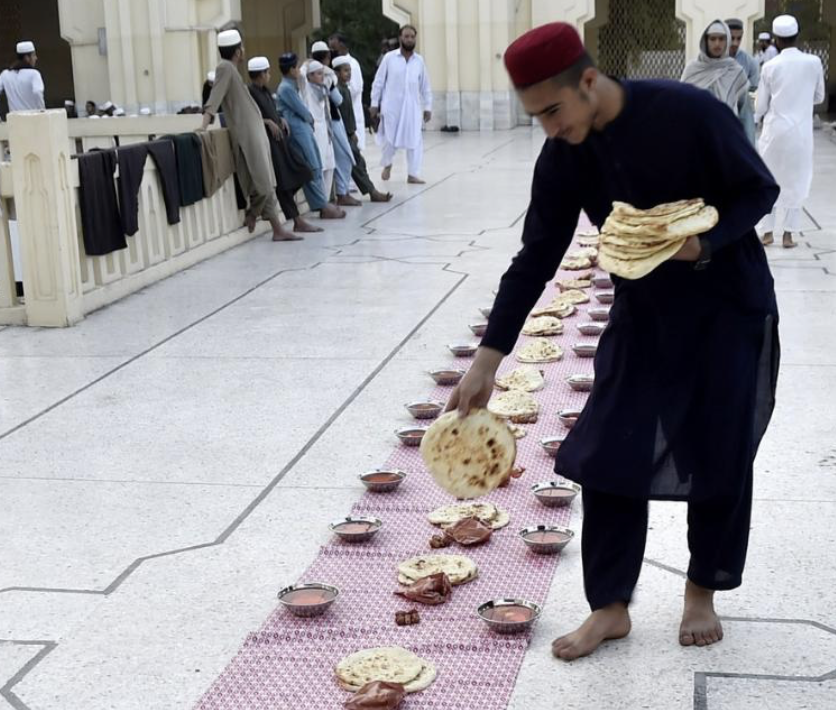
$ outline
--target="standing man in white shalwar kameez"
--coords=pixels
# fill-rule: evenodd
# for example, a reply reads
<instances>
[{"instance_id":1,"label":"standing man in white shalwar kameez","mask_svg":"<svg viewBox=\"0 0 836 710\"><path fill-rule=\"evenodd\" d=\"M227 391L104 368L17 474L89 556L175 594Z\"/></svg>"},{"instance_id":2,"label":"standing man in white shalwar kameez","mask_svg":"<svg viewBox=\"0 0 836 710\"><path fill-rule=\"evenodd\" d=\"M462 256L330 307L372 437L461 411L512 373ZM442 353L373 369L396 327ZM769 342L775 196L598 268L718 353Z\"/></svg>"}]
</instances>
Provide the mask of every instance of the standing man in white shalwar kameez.
<instances>
[{"instance_id":1,"label":"standing man in white shalwar kameez","mask_svg":"<svg viewBox=\"0 0 836 710\"><path fill-rule=\"evenodd\" d=\"M758 124L763 119L763 129L758 144L759 153L780 186L780 195L771 213L764 218L761 224L764 233L762 239L765 245L773 244L775 224L783 222L783 247L791 248L797 245L792 238L792 233L800 229L804 201L808 197L813 175L813 106L824 101L825 93L822 63L817 56L801 52L795 47L799 30L797 20L788 14L774 18L773 32L780 54L763 65L757 96L755 119Z\"/></svg>"},{"instance_id":2,"label":"standing man in white shalwar kameez","mask_svg":"<svg viewBox=\"0 0 836 710\"><path fill-rule=\"evenodd\" d=\"M45 109L45 104L44 94L45 88L41 73L35 68L38 60L34 43L30 41L22 41L17 43L16 48L17 61L11 68L0 73L0 94L6 93L9 112Z\"/></svg>"},{"instance_id":3,"label":"standing man in white shalwar kameez","mask_svg":"<svg viewBox=\"0 0 836 710\"><path fill-rule=\"evenodd\" d=\"M394 157L398 149L407 149L408 183L424 184L420 177L423 155L422 121L427 122L431 119L432 103L432 93L428 73L423 59L415 50L417 30L409 24L400 29L399 38L400 47L386 54L378 69L373 83L371 97L371 114L373 119L380 114L380 124L377 134L377 142L382 148L382 180L390 179Z\"/></svg>"}]
</instances>

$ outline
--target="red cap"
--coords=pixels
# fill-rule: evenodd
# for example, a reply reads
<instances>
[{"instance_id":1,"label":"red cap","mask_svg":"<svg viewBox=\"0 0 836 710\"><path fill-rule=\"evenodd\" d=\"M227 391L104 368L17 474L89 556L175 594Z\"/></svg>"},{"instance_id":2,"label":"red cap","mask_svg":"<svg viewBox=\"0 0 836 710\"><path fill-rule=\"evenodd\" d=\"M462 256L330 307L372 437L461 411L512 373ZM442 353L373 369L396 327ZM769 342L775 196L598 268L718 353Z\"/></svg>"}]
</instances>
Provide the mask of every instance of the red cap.
<instances>
[{"instance_id":1,"label":"red cap","mask_svg":"<svg viewBox=\"0 0 836 710\"><path fill-rule=\"evenodd\" d=\"M504 61L513 84L517 87L525 87L548 79L564 71L576 63L583 55L585 50L580 37L574 26L563 22L555 22L532 29L515 40L505 52Z\"/></svg>"}]
</instances>

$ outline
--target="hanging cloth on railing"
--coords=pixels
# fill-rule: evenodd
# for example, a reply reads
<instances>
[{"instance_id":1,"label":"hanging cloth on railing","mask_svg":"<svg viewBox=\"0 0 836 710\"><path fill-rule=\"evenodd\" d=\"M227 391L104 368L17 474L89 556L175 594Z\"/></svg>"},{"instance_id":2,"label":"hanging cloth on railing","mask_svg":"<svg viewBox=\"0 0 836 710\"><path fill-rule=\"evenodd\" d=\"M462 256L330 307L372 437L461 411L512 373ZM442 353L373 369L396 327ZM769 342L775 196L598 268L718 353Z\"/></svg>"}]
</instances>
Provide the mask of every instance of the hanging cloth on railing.
<instances>
[{"instance_id":1,"label":"hanging cloth on railing","mask_svg":"<svg viewBox=\"0 0 836 710\"><path fill-rule=\"evenodd\" d=\"M210 197L218 191L234 172L234 161L228 129L204 131L199 134L202 145L203 188L205 197Z\"/></svg>"},{"instance_id":2,"label":"hanging cloth on railing","mask_svg":"<svg viewBox=\"0 0 836 710\"><path fill-rule=\"evenodd\" d=\"M183 134L164 136L163 140L171 140L175 148L178 181L180 193L180 206L189 206L203 199L204 195L202 154L202 144L200 138L194 133L185 133Z\"/></svg>"},{"instance_id":3,"label":"hanging cloth on railing","mask_svg":"<svg viewBox=\"0 0 836 710\"><path fill-rule=\"evenodd\" d=\"M180 191L178 183L177 168L173 141L167 140L160 140L146 144L150 155L155 164L162 188L166 211L168 224L172 225L180 223Z\"/></svg>"},{"instance_id":4,"label":"hanging cloth on railing","mask_svg":"<svg viewBox=\"0 0 836 710\"><path fill-rule=\"evenodd\" d=\"M146 143L140 143L118 148L117 155L119 167L118 187L120 211L123 230L126 235L133 236L138 230L138 208L139 204L138 195L144 172L144 168L148 153L148 147Z\"/></svg>"},{"instance_id":5,"label":"hanging cloth on railing","mask_svg":"<svg viewBox=\"0 0 836 710\"><path fill-rule=\"evenodd\" d=\"M114 175L117 163L115 150L95 150L78 156L80 191L80 206L84 247L87 256L104 255L127 247L120 216L114 180Z\"/></svg>"}]
</instances>

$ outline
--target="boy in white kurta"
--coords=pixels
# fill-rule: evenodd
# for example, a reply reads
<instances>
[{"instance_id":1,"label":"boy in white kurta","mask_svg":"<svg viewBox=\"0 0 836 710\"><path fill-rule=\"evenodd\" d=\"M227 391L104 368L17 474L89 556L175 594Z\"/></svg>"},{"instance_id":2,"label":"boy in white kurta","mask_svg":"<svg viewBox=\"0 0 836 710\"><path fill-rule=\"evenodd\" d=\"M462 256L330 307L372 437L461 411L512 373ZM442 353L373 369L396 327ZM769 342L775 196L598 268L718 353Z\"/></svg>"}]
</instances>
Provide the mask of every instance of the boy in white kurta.
<instances>
[{"instance_id":1,"label":"boy in white kurta","mask_svg":"<svg viewBox=\"0 0 836 710\"><path fill-rule=\"evenodd\" d=\"M761 226L764 232L762 240L765 245L773 244L776 221L783 221L783 246L788 249L796 246L791 233L800 230L803 204L809 194L813 173L813 106L823 101L825 97L823 70L819 57L801 52L795 46L799 30L797 21L787 14L776 18L773 24L773 33L781 51L779 55L763 65L757 96L755 119L758 123L763 119L763 129L758 144L758 151L780 186L780 195L771 213L762 220Z\"/></svg>"},{"instance_id":2,"label":"boy in white kurta","mask_svg":"<svg viewBox=\"0 0 836 710\"><path fill-rule=\"evenodd\" d=\"M408 25L401 28L399 36L400 48L385 55L378 69L373 83L371 97L371 117L381 116L376 141L382 148L383 181L389 179L396 150L403 148L407 150L408 170L408 182L420 184L425 182L419 178L423 155L422 121L427 122L431 119L432 103L432 93L428 74L423 58L415 50L416 29Z\"/></svg>"}]
</instances>

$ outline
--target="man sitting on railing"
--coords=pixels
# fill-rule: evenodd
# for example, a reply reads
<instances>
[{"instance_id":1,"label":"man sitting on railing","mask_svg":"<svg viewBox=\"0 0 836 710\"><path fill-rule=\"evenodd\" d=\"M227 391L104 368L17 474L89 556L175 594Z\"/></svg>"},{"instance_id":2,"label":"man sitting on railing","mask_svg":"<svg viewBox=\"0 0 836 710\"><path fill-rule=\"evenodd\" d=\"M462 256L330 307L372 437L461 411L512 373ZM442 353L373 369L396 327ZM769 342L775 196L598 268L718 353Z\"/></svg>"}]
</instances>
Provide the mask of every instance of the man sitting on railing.
<instances>
[{"instance_id":1,"label":"man sitting on railing","mask_svg":"<svg viewBox=\"0 0 836 710\"><path fill-rule=\"evenodd\" d=\"M261 114L238 71L245 57L242 39L237 30L228 30L218 34L218 47L222 58L215 71L215 82L204 110L202 130L206 130L222 104L226 123L232 140L237 174L243 191L249 198L249 207L246 217L246 225L250 232L254 231L257 218L264 217L272 225L274 241L297 241L303 238L283 228L279 213L277 197L275 191L276 183L270 159L270 149Z\"/></svg>"}]
</instances>

